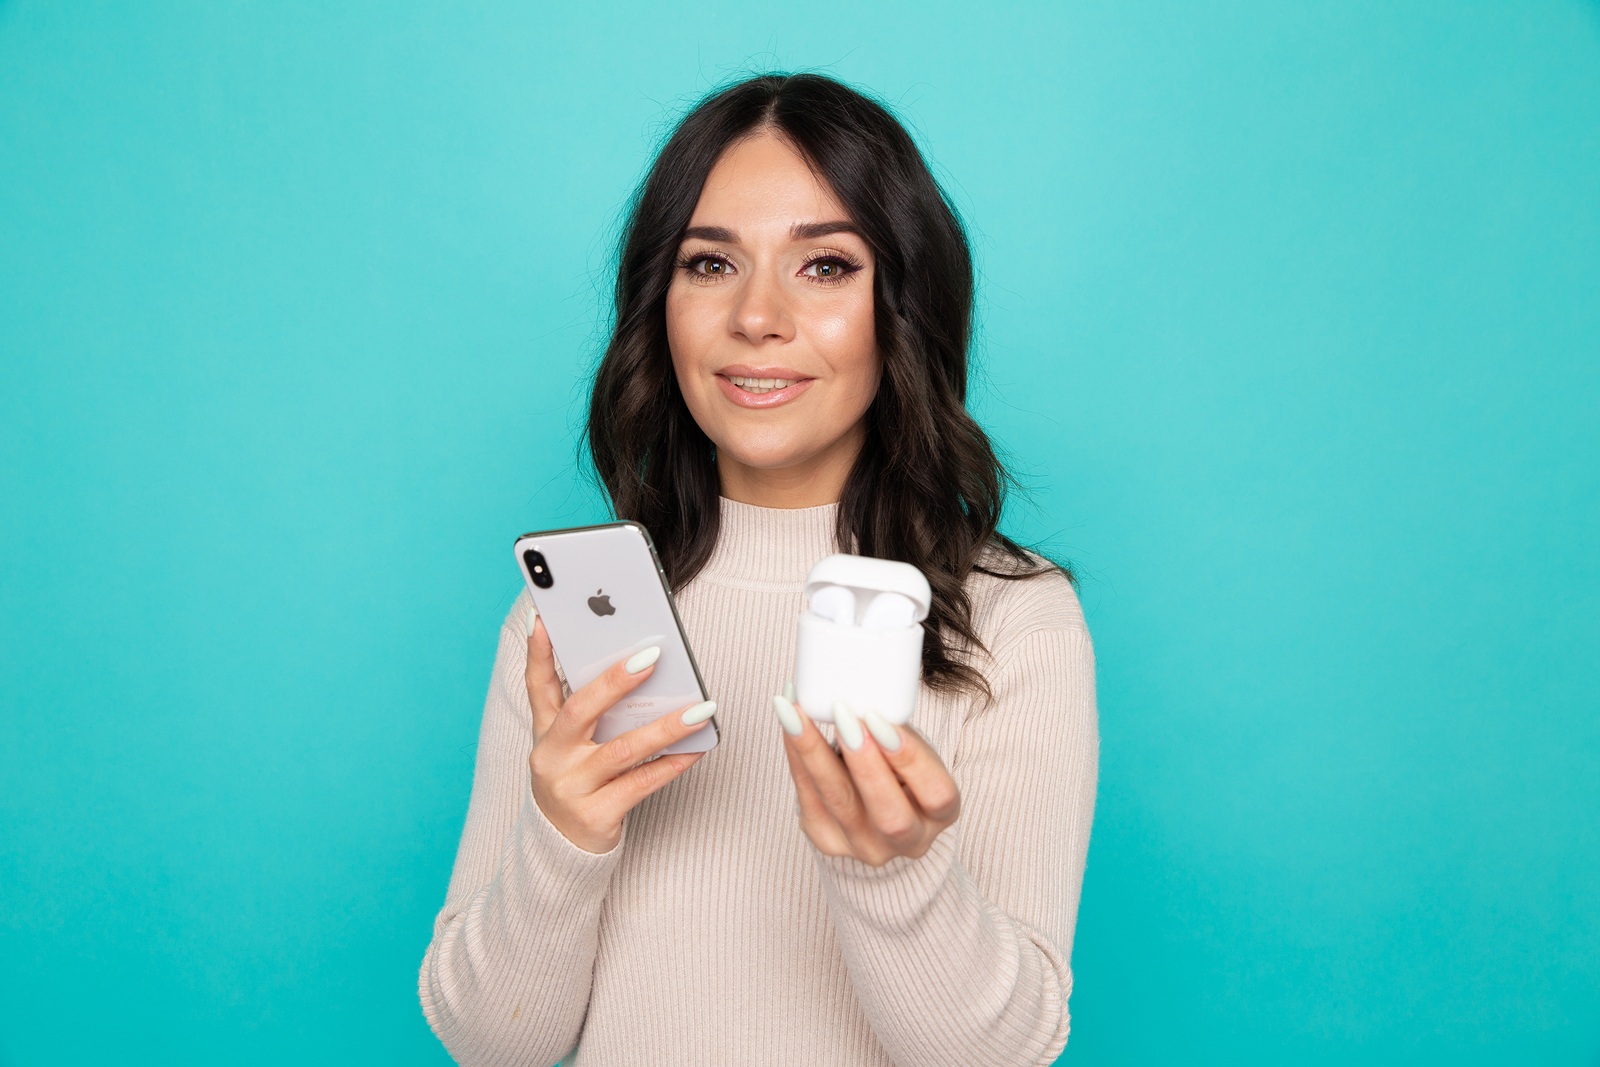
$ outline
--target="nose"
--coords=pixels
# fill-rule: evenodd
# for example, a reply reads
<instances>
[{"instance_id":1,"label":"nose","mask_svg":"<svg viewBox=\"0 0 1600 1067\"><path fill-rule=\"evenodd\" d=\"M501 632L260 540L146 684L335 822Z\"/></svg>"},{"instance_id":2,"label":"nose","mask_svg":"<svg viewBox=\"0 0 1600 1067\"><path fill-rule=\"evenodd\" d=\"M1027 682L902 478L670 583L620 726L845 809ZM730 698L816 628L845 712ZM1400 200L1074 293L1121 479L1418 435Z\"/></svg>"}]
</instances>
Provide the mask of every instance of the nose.
<instances>
[{"instance_id":1,"label":"nose","mask_svg":"<svg viewBox=\"0 0 1600 1067\"><path fill-rule=\"evenodd\" d=\"M752 266L748 271L744 285L739 288L732 311L732 330L756 345L771 337L789 341L793 335L793 325L788 305L788 297L774 270Z\"/></svg>"}]
</instances>

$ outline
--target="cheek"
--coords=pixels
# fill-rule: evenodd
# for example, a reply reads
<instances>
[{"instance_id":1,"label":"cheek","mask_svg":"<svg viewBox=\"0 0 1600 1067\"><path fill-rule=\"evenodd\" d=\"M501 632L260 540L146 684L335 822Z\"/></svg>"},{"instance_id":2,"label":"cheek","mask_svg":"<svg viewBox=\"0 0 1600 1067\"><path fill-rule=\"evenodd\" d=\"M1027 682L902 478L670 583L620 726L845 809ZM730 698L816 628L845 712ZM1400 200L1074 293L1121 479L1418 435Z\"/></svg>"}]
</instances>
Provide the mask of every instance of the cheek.
<instances>
[{"instance_id":1,"label":"cheek","mask_svg":"<svg viewBox=\"0 0 1600 1067\"><path fill-rule=\"evenodd\" d=\"M693 369L706 347L702 314L692 299L685 299L674 286L667 294L665 308L667 341L674 367L680 378L680 388L685 377L694 378Z\"/></svg>"},{"instance_id":2,"label":"cheek","mask_svg":"<svg viewBox=\"0 0 1600 1067\"><path fill-rule=\"evenodd\" d=\"M872 299L869 288L864 297L838 309L820 324L817 336L841 384L847 384L848 392L862 408L869 404L876 390L879 368Z\"/></svg>"},{"instance_id":3,"label":"cheek","mask_svg":"<svg viewBox=\"0 0 1600 1067\"><path fill-rule=\"evenodd\" d=\"M668 290L665 303L666 332L671 362L679 390L693 420L709 433L717 422L719 397L715 384L704 371L715 347L716 323L705 302L695 299L696 293L684 293L674 286Z\"/></svg>"}]
</instances>

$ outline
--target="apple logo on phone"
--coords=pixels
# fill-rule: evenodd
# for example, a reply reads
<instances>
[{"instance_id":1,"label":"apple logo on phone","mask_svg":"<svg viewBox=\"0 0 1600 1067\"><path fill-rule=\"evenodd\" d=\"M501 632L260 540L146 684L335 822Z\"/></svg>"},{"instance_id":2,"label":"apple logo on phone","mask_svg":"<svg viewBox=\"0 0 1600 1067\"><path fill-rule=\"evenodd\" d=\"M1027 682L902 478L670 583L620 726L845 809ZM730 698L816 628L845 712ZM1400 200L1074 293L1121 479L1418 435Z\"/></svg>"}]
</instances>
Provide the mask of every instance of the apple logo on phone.
<instances>
[{"instance_id":1,"label":"apple logo on phone","mask_svg":"<svg viewBox=\"0 0 1600 1067\"><path fill-rule=\"evenodd\" d=\"M602 589L597 589L597 595L588 598L587 603L591 610L598 616L609 616L615 614L616 610L610 602L610 595L604 595Z\"/></svg>"}]
</instances>

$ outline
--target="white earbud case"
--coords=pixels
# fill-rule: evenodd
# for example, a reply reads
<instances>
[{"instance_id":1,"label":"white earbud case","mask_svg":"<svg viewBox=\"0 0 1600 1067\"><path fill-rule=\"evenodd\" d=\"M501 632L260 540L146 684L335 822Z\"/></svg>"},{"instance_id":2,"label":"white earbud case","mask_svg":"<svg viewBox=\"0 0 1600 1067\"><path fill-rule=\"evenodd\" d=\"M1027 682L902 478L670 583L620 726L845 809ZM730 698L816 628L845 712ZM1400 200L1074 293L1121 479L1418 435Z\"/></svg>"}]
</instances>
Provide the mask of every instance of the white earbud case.
<instances>
[{"instance_id":1,"label":"white earbud case","mask_svg":"<svg viewBox=\"0 0 1600 1067\"><path fill-rule=\"evenodd\" d=\"M833 722L833 703L841 700L856 711L870 707L892 724L907 723L916 705L921 678L922 624L931 606L931 588L922 572L908 563L838 553L819 560L809 572L806 583L807 609L799 615L795 677L796 699L806 714L815 721Z\"/></svg>"}]
</instances>

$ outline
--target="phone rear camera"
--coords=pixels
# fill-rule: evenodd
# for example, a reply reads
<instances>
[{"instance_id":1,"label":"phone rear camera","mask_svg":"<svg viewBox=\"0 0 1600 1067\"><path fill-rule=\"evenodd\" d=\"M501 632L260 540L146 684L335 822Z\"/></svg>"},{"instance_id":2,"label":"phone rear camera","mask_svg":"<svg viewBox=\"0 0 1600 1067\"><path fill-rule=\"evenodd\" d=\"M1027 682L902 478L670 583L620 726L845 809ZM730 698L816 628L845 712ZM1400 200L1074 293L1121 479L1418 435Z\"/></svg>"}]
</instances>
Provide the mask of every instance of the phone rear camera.
<instances>
[{"instance_id":1,"label":"phone rear camera","mask_svg":"<svg viewBox=\"0 0 1600 1067\"><path fill-rule=\"evenodd\" d=\"M554 583L546 560L542 553L531 549L524 552L524 561L534 584L540 588L550 588Z\"/></svg>"}]
</instances>

